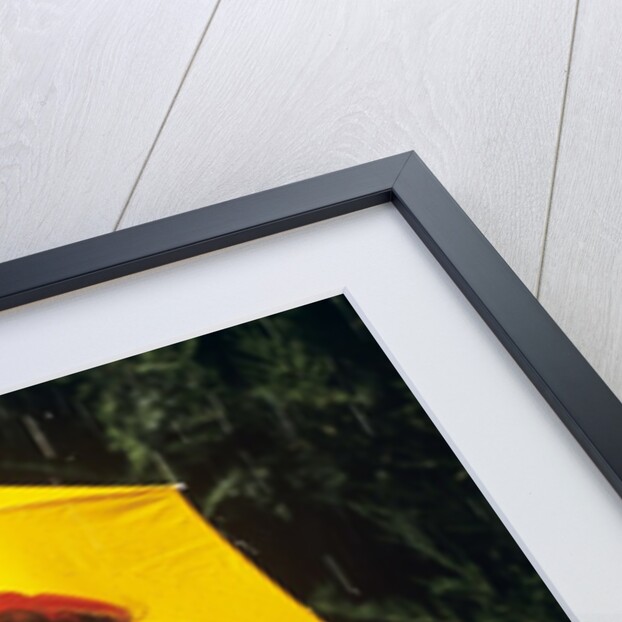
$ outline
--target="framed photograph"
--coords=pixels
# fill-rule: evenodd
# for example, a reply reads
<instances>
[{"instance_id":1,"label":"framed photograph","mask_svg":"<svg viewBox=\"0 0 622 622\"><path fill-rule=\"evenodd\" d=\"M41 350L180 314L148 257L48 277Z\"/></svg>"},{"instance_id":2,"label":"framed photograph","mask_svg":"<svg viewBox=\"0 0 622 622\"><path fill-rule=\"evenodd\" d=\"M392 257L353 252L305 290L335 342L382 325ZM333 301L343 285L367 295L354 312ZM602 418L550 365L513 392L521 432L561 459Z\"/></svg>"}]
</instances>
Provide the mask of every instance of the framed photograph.
<instances>
[{"instance_id":1,"label":"framed photograph","mask_svg":"<svg viewBox=\"0 0 622 622\"><path fill-rule=\"evenodd\" d=\"M622 405L422 162L410 152L0 264L0 621L159 622L184 621L463 622L580 620L610 622L622 619L619 567L622 551Z\"/></svg>"}]
</instances>

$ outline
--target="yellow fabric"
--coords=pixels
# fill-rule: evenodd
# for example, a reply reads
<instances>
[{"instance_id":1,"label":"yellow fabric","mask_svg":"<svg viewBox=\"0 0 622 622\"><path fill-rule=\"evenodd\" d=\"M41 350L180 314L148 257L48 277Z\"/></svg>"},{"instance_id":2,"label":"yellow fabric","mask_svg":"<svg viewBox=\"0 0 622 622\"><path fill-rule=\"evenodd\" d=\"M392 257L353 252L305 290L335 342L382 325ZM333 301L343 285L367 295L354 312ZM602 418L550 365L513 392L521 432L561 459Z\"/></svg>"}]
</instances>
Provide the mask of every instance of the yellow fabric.
<instances>
[{"instance_id":1,"label":"yellow fabric","mask_svg":"<svg viewBox=\"0 0 622 622\"><path fill-rule=\"evenodd\" d=\"M138 622L319 622L311 612L297 603L234 549L186 503L182 496L172 487L0 487L0 592L19 592L26 595L50 593L101 600L126 607Z\"/></svg>"}]
</instances>

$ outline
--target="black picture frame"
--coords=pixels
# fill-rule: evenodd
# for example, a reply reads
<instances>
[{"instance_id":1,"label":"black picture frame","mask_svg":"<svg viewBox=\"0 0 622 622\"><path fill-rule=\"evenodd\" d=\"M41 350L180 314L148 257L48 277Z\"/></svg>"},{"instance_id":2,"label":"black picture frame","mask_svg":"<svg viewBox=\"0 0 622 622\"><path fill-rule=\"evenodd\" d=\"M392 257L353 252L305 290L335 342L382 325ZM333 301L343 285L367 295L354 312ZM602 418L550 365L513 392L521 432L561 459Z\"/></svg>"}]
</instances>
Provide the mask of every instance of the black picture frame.
<instances>
[{"instance_id":1,"label":"black picture frame","mask_svg":"<svg viewBox=\"0 0 622 622\"><path fill-rule=\"evenodd\" d=\"M622 404L423 162L413 151L379 160L56 248L0 264L0 311L187 258L391 201L430 251L618 493L622 497Z\"/></svg>"}]
</instances>

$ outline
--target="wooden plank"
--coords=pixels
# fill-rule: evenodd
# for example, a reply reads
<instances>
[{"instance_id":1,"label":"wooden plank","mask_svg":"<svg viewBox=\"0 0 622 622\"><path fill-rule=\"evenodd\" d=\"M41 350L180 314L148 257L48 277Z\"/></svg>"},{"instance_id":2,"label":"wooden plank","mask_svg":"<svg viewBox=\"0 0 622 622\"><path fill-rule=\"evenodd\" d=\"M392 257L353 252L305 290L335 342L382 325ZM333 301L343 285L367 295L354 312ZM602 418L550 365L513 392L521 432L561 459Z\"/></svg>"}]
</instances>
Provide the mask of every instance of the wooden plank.
<instances>
[{"instance_id":1,"label":"wooden plank","mask_svg":"<svg viewBox=\"0 0 622 622\"><path fill-rule=\"evenodd\" d=\"M187 0L180 4L163 0L130 0L123 2L101 2L97 0L34 2L12 0L0 3L0 256L1 261L106 232L114 227L211 14L215 0Z\"/></svg>"},{"instance_id":2,"label":"wooden plank","mask_svg":"<svg viewBox=\"0 0 622 622\"><path fill-rule=\"evenodd\" d=\"M124 227L414 148L530 287L536 283L574 12L574 0L489 2L382 0L259 1L223 0L121 223Z\"/></svg>"},{"instance_id":3,"label":"wooden plank","mask_svg":"<svg viewBox=\"0 0 622 622\"><path fill-rule=\"evenodd\" d=\"M544 262L540 297L544 305L618 396L622 399L622 126L619 119L622 106L622 50L619 37L622 32L622 5L615 0L604 0L600 2L581 2L570 74L567 102Z\"/></svg>"}]
</instances>

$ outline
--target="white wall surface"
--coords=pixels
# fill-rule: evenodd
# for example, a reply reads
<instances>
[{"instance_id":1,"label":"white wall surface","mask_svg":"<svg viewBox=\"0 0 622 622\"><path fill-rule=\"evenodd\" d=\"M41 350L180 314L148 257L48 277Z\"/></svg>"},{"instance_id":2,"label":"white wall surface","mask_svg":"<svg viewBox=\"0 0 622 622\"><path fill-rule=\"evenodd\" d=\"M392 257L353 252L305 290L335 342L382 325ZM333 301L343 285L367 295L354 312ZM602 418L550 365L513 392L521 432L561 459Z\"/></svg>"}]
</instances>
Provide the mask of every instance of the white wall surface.
<instances>
[{"instance_id":1,"label":"white wall surface","mask_svg":"<svg viewBox=\"0 0 622 622\"><path fill-rule=\"evenodd\" d=\"M179 4L165 0L51 0L43 3L29 0L1 0L0 5L0 261L112 230L137 178L165 114L192 57L214 5L214 0L184 0Z\"/></svg>"},{"instance_id":2,"label":"white wall surface","mask_svg":"<svg viewBox=\"0 0 622 622\"><path fill-rule=\"evenodd\" d=\"M409 149L416 150L617 393L622 398L622 125L622 4L616 0L369 0L205 0L47 1L6 0L0 4L0 261Z\"/></svg>"},{"instance_id":3,"label":"white wall surface","mask_svg":"<svg viewBox=\"0 0 622 622\"><path fill-rule=\"evenodd\" d=\"M568 91L544 261L540 298L547 309L618 395L622 399L622 5L618 0L582 1L578 18Z\"/></svg>"}]
</instances>

